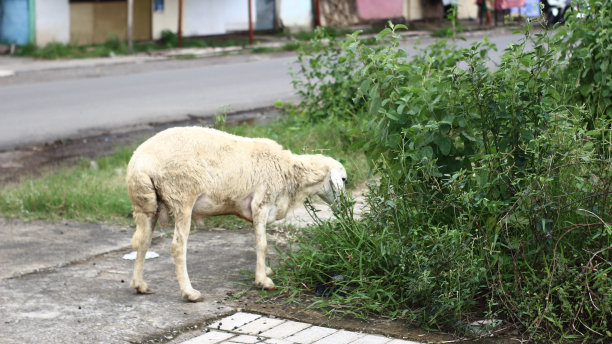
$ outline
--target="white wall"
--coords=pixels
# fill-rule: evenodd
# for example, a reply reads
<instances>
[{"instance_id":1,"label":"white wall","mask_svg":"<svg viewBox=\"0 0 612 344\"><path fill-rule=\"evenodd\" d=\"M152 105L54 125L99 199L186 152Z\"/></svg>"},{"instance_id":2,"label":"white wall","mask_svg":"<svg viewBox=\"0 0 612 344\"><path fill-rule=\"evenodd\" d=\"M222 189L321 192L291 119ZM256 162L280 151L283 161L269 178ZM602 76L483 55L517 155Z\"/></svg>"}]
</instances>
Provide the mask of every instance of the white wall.
<instances>
[{"instance_id":1,"label":"white wall","mask_svg":"<svg viewBox=\"0 0 612 344\"><path fill-rule=\"evenodd\" d=\"M228 6L227 1L204 0L183 0L183 34L186 36L211 35L225 33L224 16L224 6Z\"/></svg>"},{"instance_id":2,"label":"white wall","mask_svg":"<svg viewBox=\"0 0 612 344\"><path fill-rule=\"evenodd\" d=\"M197 36L223 34L233 31L243 31L248 30L248 5L247 0L227 0L223 1L213 0L183 0L183 15L182 28L183 36ZM152 23L153 29L153 39L160 39L162 30L170 30L176 33L178 22L178 0L165 0L164 11L154 11ZM252 19L255 26L256 14L255 1L253 0Z\"/></svg>"},{"instance_id":3,"label":"white wall","mask_svg":"<svg viewBox=\"0 0 612 344\"><path fill-rule=\"evenodd\" d=\"M36 44L39 46L43 46L51 42L69 43L70 37L70 15L69 0L39 0L35 2Z\"/></svg>"},{"instance_id":4,"label":"white wall","mask_svg":"<svg viewBox=\"0 0 612 344\"><path fill-rule=\"evenodd\" d=\"M478 6L474 0L459 0L458 5L457 17L460 19L473 19L478 20Z\"/></svg>"},{"instance_id":5,"label":"white wall","mask_svg":"<svg viewBox=\"0 0 612 344\"><path fill-rule=\"evenodd\" d=\"M312 13L312 5L311 0L278 0L280 3L280 17L283 26L289 28L291 31L308 30L312 29L313 18Z\"/></svg>"},{"instance_id":6,"label":"white wall","mask_svg":"<svg viewBox=\"0 0 612 344\"><path fill-rule=\"evenodd\" d=\"M152 33L153 39L161 39L161 32L165 30L169 30L176 33L178 24L178 0L164 0L164 11L154 11L152 18ZM183 25L184 28L184 22Z\"/></svg>"},{"instance_id":7,"label":"white wall","mask_svg":"<svg viewBox=\"0 0 612 344\"><path fill-rule=\"evenodd\" d=\"M249 26L248 19L248 4L247 0L227 0L223 2L224 4L224 19L225 29L227 32L234 31L244 31L248 30ZM255 28L256 14L256 0L251 0L252 7L252 11L251 16L253 23L253 28Z\"/></svg>"}]
</instances>

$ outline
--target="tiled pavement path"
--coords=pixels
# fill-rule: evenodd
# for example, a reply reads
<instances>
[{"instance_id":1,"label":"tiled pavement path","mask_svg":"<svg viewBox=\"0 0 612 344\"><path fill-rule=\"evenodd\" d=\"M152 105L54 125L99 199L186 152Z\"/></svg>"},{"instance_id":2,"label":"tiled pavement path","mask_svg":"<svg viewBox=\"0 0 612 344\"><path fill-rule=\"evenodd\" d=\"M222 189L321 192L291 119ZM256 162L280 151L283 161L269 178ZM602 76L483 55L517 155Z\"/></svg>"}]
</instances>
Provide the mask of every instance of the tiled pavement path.
<instances>
[{"instance_id":1,"label":"tiled pavement path","mask_svg":"<svg viewBox=\"0 0 612 344\"><path fill-rule=\"evenodd\" d=\"M306 323L267 317L256 314L239 312L217 321L207 326L202 335L183 342L183 344L213 344L254 343L277 344L369 344L420 344L415 342L381 336L317 326Z\"/></svg>"}]
</instances>

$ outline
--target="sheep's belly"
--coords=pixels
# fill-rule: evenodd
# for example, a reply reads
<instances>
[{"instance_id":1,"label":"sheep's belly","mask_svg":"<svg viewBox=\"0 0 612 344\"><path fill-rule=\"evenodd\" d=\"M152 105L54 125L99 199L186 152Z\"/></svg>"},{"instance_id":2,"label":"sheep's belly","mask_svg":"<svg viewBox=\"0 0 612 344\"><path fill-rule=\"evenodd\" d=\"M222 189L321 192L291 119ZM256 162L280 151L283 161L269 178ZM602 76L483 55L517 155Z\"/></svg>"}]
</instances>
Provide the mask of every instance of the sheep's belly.
<instances>
[{"instance_id":1,"label":"sheep's belly","mask_svg":"<svg viewBox=\"0 0 612 344\"><path fill-rule=\"evenodd\" d=\"M203 194L197 198L192 211L192 219L202 219L206 217L220 215L236 215L248 221L252 221L252 215L251 204L253 197L252 193L243 199L236 200L228 199L222 201L218 201Z\"/></svg>"}]
</instances>

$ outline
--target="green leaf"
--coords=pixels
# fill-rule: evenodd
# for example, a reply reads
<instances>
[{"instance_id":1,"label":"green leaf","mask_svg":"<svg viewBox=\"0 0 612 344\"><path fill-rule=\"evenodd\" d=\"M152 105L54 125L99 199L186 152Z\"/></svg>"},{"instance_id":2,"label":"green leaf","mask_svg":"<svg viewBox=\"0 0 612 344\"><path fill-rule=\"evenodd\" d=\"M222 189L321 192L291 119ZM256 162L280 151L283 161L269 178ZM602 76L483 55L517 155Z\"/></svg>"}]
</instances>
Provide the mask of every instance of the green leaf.
<instances>
[{"instance_id":1,"label":"green leaf","mask_svg":"<svg viewBox=\"0 0 612 344\"><path fill-rule=\"evenodd\" d=\"M478 140L475 137L471 136L465 132L463 132L460 134L470 141L475 142Z\"/></svg>"},{"instance_id":2,"label":"green leaf","mask_svg":"<svg viewBox=\"0 0 612 344\"><path fill-rule=\"evenodd\" d=\"M386 28L381 31L381 32L377 34L376 39L379 40L383 39L385 37L391 33L393 31L389 28Z\"/></svg>"},{"instance_id":3,"label":"green leaf","mask_svg":"<svg viewBox=\"0 0 612 344\"><path fill-rule=\"evenodd\" d=\"M363 80L359 87L359 90L365 95L366 93L367 95L370 88L371 84L370 80L367 78Z\"/></svg>"},{"instance_id":4,"label":"green leaf","mask_svg":"<svg viewBox=\"0 0 612 344\"><path fill-rule=\"evenodd\" d=\"M381 99L379 95L377 94L375 94L372 98L369 109L369 113L372 115L377 115L381 105Z\"/></svg>"},{"instance_id":5,"label":"green leaf","mask_svg":"<svg viewBox=\"0 0 612 344\"><path fill-rule=\"evenodd\" d=\"M398 121L399 121L399 118L387 112L385 112L385 116L393 120Z\"/></svg>"},{"instance_id":6,"label":"green leaf","mask_svg":"<svg viewBox=\"0 0 612 344\"><path fill-rule=\"evenodd\" d=\"M425 146L421 148L420 153L420 154L422 158L426 158L431 160L433 156L433 150L431 146Z\"/></svg>"},{"instance_id":7,"label":"green leaf","mask_svg":"<svg viewBox=\"0 0 612 344\"><path fill-rule=\"evenodd\" d=\"M437 134L434 138L433 140L440 150L440 151L445 157L449 154L451 149L452 143L451 139L449 137Z\"/></svg>"}]
</instances>

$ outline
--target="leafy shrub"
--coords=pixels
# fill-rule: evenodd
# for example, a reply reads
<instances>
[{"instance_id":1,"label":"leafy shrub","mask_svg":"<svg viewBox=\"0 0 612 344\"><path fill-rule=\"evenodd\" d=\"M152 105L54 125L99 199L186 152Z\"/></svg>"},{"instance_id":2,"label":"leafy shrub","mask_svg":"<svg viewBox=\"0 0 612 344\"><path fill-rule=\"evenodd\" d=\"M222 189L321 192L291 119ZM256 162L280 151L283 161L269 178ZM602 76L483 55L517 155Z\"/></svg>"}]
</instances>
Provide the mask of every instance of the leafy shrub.
<instances>
[{"instance_id":1,"label":"leafy shrub","mask_svg":"<svg viewBox=\"0 0 612 344\"><path fill-rule=\"evenodd\" d=\"M559 37L563 39L560 52L567 60L568 66L564 68L565 78L579 91L572 94L576 102L586 106L589 114L585 119L589 129L595 128L595 123L600 116L608 120L612 119L612 48L612 40L611 36L612 28L612 1L608 0L588 1L589 10L585 12L575 12L571 14L571 18L564 27L560 28ZM587 14L587 18L580 18Z\"/></svg>"},{"instance_id":2,"label":"leafy shrub","mask_svg":"<svg viewBox=\"0 0 612 344\"><path fill-rule=\"evenodd\" d=\"M167 48L173 48L177 47L178 43L178 38L177 34L176 34L170 30L163 30L161 34L161 38L160 40L163 46Z\"/></svg>"},{"instance_id":3,"label":"leafy shrub","mask_svg":"<svg viewBox=\"0 0 612 344\"><path fill-rule=\"evenodd\" d=\"M357 66L357 62L354 55L344 54L336 39L331 36L322 28L316 28L315 37L307 44L301 45L298 49L298 71L293 73L294 77L293 85L303 99L299 106L307 115L310 120L317 121L329 118L340 119L346 119L357 116L363 104L361 101L352 101L357 89L352 75Z\"/></svg>"},{"instance_id":4,"label":"leafy shrub","mask_svg":"<svg viewBox=\"0 0 612 344\"><path fill-rule=\"evenodd\" d=\"M486 55L491 46L486 40L461 50L440 41L432 45L421 55L407 62L405 53L399 48L397 30L405 27L392 25L377 36L378 46L366 47L353 35L340 43L313 41L314 50L301 52L313 64L301 70L303 80L294 82L303 97L308 116L317 121L334 120L336 112L324 117L324 109L344 109L355 128L367 131L358 141L381 178L369 195L370 212L361 220L354 220L346 207L336 221L312 227L287 256L284 265L287 284L302 282L336 286L337 293L329 300L319 300L328 310L363 316L373 312L401 318L429 327L452 327L460 334L470 334L469 321L479 317L501 318L514 324L528 339L536 341L564 340L605 341L612 337L608 323L612 308L612 264L610 258L612 238L610 195L612 187L612 132L607 103L601 97L582 94L590 72L607 64L588 55L593 52L607 56L579 30L555 35L524 30L525 40L507 47L498 69L491 72ZM580 20L607 20L606 26L587 24L589 35L604 43L610 17L592 16ZM593 84L603 96L608 86L603 75ZM572 41L579 51L572 55L561 52ZM588 8L596 14L601 5L610 7L610 0L605 0ZM584 64L581 74L573 74L577 59Z\"/></svg>"}]
</instances>

